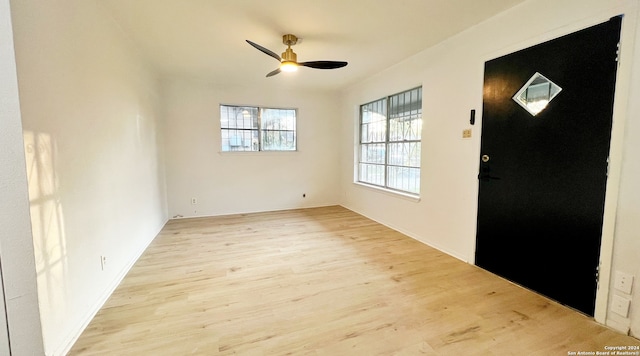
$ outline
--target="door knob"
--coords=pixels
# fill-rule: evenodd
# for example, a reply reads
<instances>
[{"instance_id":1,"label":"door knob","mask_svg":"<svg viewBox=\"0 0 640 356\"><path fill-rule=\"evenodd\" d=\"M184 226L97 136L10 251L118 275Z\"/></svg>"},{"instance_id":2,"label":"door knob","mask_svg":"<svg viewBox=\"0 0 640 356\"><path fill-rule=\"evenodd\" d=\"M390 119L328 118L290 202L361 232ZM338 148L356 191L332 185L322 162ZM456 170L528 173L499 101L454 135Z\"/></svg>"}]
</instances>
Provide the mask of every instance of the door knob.
<instances>
[{"instance_id":1,"label":"door knob","mask_svg":"<svg viewBox=\"0 0 640 356\"><path fill-rule=\"evenodd\" d=\"M485 154L481 156L481 160L484 164L480 164L480 171L478 176L478 180L479 179L483 181L497 180L501 179L499 177L491 176L491 168L489 164L488 163L490 160L490 156Z\"/></svg>"}]
</instances>

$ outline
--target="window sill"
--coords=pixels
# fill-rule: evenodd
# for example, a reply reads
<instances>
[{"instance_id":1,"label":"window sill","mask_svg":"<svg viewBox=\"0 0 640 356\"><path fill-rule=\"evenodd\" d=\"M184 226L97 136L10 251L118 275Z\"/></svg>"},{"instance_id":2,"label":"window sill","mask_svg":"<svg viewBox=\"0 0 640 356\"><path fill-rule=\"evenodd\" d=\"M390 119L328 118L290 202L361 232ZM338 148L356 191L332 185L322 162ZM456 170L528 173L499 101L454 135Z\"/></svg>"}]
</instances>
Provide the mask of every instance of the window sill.
<instances>
[{"instance_id":1,"label":"window sill","mask_svg":"<svg viewBox=\"0 0 640 356\"><path fill-rule=\"evenodd\" d=\"M258 155L262 156L269 155L279 155L297 153L300 151L296 150L290 150L288 151L218 151L219 156L220 155L240 155L240 156L244 155L249 156Z\"/></svg>"},{"instance_id":2,"label":"window sill","mask_svg":"<svg viewBox=\"0 0 640 356\"><path fill-rule=\"evenodd\" d=\"M364 183L355 181L357 182L353 182L354 185L368 189L373 191L379 193L414 202L420 202L422 198L418 195L411 194L386 188Z\"/></svg>"}]
</instances>

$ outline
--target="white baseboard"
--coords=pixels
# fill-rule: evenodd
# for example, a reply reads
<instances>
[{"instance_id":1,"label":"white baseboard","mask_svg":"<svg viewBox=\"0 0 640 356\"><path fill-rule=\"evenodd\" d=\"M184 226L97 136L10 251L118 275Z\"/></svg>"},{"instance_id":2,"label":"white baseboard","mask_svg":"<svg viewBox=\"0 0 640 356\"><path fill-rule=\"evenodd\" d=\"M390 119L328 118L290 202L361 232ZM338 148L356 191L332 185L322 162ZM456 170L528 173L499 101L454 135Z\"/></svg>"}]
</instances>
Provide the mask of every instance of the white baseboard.
<instances>
[{"instance_id":1,"label":"white baseboard","mask_svg":"<svg viewBox=\"0 0 640 356\"><path fill-rule=\"evenodd\" d=\"M607 319L605 325L609 327L626 335L629 335L631 321L628 319L624 319L626 320L622 322L610 319Z\"/></svg>"}]
</instances>

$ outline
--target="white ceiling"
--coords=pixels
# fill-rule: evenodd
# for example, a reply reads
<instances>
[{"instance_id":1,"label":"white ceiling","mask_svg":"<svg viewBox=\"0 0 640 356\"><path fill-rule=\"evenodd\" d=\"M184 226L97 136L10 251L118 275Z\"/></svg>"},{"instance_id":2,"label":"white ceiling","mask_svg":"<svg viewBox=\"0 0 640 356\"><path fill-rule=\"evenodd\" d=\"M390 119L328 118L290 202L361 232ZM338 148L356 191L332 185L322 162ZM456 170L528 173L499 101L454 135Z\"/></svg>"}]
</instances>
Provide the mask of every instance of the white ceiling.
<instances>
[{"instance_id":1,"label":"white ceiling","mask_svg":"<svg viewBox=\"0 0 640 356\"><path fill-rule=\"evenodd\" d=\"M221 84L243 83L249 85L313 89L340 89L389 67L408 57L525 0L262 0L100 0L148 60L163 74L186 76ZM346 68L330 70L302 68L297 73L283 73L267 79L265 74L278 67L278 62L247 44L245 40L249 39L279 54L287 47L282 44L282 35L291 33L303 39L293 49L298 55L298 61L325 60L338 60L350 62Z\"/></svg>"}]
</instances>

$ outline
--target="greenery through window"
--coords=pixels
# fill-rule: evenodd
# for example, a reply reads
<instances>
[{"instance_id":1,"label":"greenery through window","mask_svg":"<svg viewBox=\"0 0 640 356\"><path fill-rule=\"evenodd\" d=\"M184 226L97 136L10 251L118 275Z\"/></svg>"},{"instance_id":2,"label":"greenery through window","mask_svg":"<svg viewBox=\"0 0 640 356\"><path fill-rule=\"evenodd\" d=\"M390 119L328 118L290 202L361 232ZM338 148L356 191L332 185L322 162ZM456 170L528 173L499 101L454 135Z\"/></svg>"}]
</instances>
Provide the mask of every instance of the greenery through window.
<instances>
[{"instance_id":1,"label":"greenery through window","mask_svg":"<svg viewBox=\"0 0 640 356\"><path fill-rule=\"evenodd\" d=\"M296 151L296 109L267 108L243 106L220 105L221 143L223 152L232 151Z\"/></svg>"},{"instance_id":2,"label":"greenery through window","mask_svg":"<svg viewBox=\"0 0 640 356\"><path fill-rule=\"evenodd\" d=\"M360 106L360 132L358 174L358 181L361 182L417 195L420 191L420 164L422 121L422 89L420 87L365 104Z\"/></svg>"}]
</instances>

